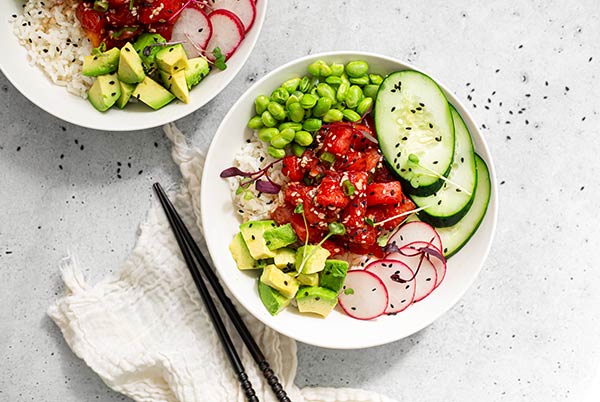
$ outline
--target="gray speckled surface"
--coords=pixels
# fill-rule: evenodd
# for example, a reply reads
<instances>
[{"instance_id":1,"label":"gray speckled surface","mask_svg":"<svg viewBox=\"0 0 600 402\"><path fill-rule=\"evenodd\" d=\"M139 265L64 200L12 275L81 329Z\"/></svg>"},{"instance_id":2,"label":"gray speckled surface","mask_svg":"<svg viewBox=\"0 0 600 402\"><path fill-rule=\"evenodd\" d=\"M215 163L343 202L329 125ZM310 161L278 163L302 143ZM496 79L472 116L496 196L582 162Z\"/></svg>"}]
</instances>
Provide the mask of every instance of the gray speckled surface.
<instances>
[{"instance_id":1,"label":"gray speckled surface","mask_svg":"<svg viewBox=\"0 0 600 402\"><path fill-rule=\"evenodd\" d=\"M299 56L326 50L357 49L383 53L413 62L447 84L467 105L482 128L494 156L500 184L500 210L498 231L492 251L479 278L458 305L431 326L409 338L389 345L360 351L332 351L299 344L298 385L362 387L380 391L404 401L580 401L600 361L600 282L595 257L600 241L597 213L600 182L598 175L600 109L600 7L596 0L572 2L549 1L495 2L493 6L461 0L451 2L273 1L257 47L240 74L224 92L202 109L178 123L197 145L205 149L228 107L256 79L270 69ZM92 282L118 267L134 244L136 229L149 205L151 182L176 183L178 176L160 129L121 134L90 131L66 124L39 110L21 95L0 75L0 350L0 401L114 401L126 399L110 390L68 349L55 325L45 316L46 307L63 291L58 274L58 261L70 250L77 253Z\"/></svg>"}]
</instances>

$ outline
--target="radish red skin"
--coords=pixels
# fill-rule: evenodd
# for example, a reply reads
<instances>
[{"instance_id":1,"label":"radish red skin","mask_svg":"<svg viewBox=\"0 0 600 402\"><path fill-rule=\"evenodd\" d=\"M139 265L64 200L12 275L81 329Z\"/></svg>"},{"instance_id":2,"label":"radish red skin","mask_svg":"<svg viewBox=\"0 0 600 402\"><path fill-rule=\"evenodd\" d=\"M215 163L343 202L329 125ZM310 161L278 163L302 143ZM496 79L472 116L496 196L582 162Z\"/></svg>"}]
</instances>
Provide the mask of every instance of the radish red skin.
<instances>
[{"instance_id":1,"label":"radish red skin","mask_svg":"<svg viewBox=\"0 0 600 402\"><path fill-rule=\"evenodd\" d=\"M378 317L384 314L389 302L388 292L382 280L376 275L365 270L355 270L353 271L349 271L346 277L346 285L344 289L353 288L353 294L346 295L344 290L339 297L339 304L343 311L350 317L361 320L370 320ZM354 297L352 296L362 296L364 299L365 295L360 294L358 289L357 284L352 284L354 279L364 281L363 286L369 281L366 292L371 292L371 289L380 290L381 294L377 293L380 305L369 304L369 308L376 307L375 313L367 315L359 315L351 308L358 306L355 304L346 306L345 301L351 304L351 300L346 300Z\"/></svg>"},{"instance_id":2,"label":"radish red skin","mask_svg":"<svg viewBox=\"0 0 600 402\"><path fill-rule=\"evenodd\" d=\"M212 35L213 29L212 23L206 14L200 9L194 6L195 7L189 7L182 11L178 19L173 28L172 40L184 42L183 45L189 58L197 57L201 54L193 45L189 44L189 40L186 33L192 37L192 39L199 36L207 36L202 43L194 43L203 50L205 50ZM194 19L193 15L198 19L198 24L192 26L190 19ZM202 35L199 35L198 29L202 29Z\"/></svg>"},{"instance_id":3,"label":"radish red skin","mask_svg":"<svg viewBox=\"0 0 600 402\"><path fill-rule=\"evenodd\" d=\"M245 31L242 23L235 14L227 10L220 9L213 12L208 16L213 28L212 35L207 45L207 58L212 61L216 60L212 51L218 46L228 60L234 54L244 37Z\"/></svg>"},{"instance_id":4,"label":"radish red skin","mask_svg":"<svg viewBox=\"0 0 600 402\"><path fill-rule=\"evenodd\" d=\"M416 289L416 285L413 271L404 263L397 260L384 259L372 262L364 269L380 277L388 292L388 305L385 311L386 314L396 314L403 311L411 305L414 299ZM402 283L392 280L391 276L397 272L401 279L412 279ZM407 292L408 288L411 291Z\"/></svg>"},{"instance_id":5,"label":"radish red skin","mask_svg":"<svg viewBox=\"0 0 600 402\"><path fill-rule=\"evenodd\" d=\"M249 31L253 25L256 15L256 6L254 0L211 0L210 7L214 10L226 10L230 11L237 16L243 24L245 33Z\"/></svg>"},{"instance_id":6,"label":"radish red skin","mask_svg":"<svg viewBox=\"0 0 600 402\"><path fill-rule=\"evenodd\" d=\"M443 250L441 239L433 227L426 223L418 221L414 221L403 224L389 239L388 245L395 243L399 248L414 241L423 241L428 242L433 239L432 244L439 250Z\"/></svg>"}]
</instances>

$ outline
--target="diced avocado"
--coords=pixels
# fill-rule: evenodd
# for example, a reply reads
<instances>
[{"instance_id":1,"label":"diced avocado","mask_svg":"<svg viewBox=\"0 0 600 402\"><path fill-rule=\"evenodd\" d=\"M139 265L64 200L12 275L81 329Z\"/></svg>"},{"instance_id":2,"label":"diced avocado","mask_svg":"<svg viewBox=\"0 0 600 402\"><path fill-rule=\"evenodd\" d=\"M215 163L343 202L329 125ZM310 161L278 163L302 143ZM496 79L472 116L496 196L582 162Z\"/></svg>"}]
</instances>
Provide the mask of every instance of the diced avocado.
<instances>
[{"instance_id":1,"label":"diced avocado","mask_svg":"<svg viewBox=\"0 0 600 402\"><path fill-rule=\"evenodd\" d=\"M189 90L196 85L208 74L210 70L208 62L202 57L188 59L188 66L185 70L185 76L187 85Z\"/></svg>"},{"instance_id":2,"label":"diced avocado","mask_svg":"<svg viewBox=\"0 0 600 402\"><path fill-rule=\"evenodd\" d=\"M113 48L100 54L85 56L83 61L82 74L86 76L98 76L112 73L116 71L118 66L120 52L118 48Z\"/></svg>"},{"instance_id":3,"label":"diced avocado","mask_svg":"<svg viewBox=\"0 0 600 402\"><path fill-rule=\"evenodd\" d=\"M260 298L269 313L274 316L276 315L289 305L291 298L287 298L280 294L279 292L260 281L258 281L258 290Z\"/></svg>"},{"instance_id":4,"label":"diced avocado","mask_svg":"<svg viewBox=\"0 0 600 402\"><path fill-rule=\"evenodd\" d=\"M187 56L183 47L180 43L176 45L166 46L159 50L156 54L156 63L159 69L166 72L170 73L174 73L185 70L188 67Z\"/></svg>"},{"instance_id":5,"label":"diced avocado","mask_svg":"<svg viewBox=\"0 0 600 402\"><path fill-rule=\"evenodd\" d=\"M157 110L169 103L176 97L159 84L154 81L150 77L146 76L143 81L138 84L132 94L132 96L148 105L153 109Z\"/></svg>"},{"instance_id":6,"label":"diced avocado","mask_svg":"<svg viewBox=\"0 0 600 402\"><path fill-rule=\"evenodd\" d=\"M121 91L121 95L115 104L118 108L122 109L126 106L129 101L136 86L135 84L129 84L119 81Z\"/></svg>"},{"instance_id":7,"label":"diced avocado","mask_svg":"<svg viewBox=\"0 0 600 402\"><path fill-rule=\"evenodd\" d=\"M331 290L337 293L340 291L344 283L348 268L348 264L346 261L336 260L331 259L325 262L325 267L320 275L320 286Z\"/></svg>"},{"instance_id":8,"label":"diced avocado","mask_svg":"<svg viewBox=\"0 0 600 402\"><path fill-rule=\"evenodd\" d=\"M241 234L242 233L237 233L230 244L229 249L233 258L235 261L238 269L243 270L253 269L257 268L255 261L250 254Z\"/></svg>"},{"instance_id":9,"label":"diced avocado","mask_svg":"<svg viewBox=\"0 0 600 402\"><path fill-rule=\"evenodd\" d=\"M326 318L336 305L338 300L336 292L322 287L307 287L300 289L296 297L298 310L303 313L315 313Z\"/></svg>"},{"instance_id":10,"label":"diced avocado","mask_svg":"<svg viewBox=\"0 0 600 402\"><path fill-rule=\"evenodd\" d=\"M260 281L276 290L284 296L290 298L294 297L298 290L299 284L295 278L283 272L274 265L267 265L264 269L260 278Z\"/></svg>"},{"instance_id":11,"label":"diced avocado","mask_svg":"<svg viewBox=\"0 0 600 402\"><path fill-rule=\"evenodd\" d=\"M161 50L162 46L154 46L158 43L166 43L166 39L159 34L144 33L137 38L133 45L134 48L140 57L146 72L150 73L157 69L156 68L155 58L157 53Z\"/></svg>"},{"instance_id":12,"label":"diced avocado","mask_svg":"<svg viewBox=\"0 0 600 402\"><path fill-rule=\"evenodd\" d=\"M117 102L121 94L121 88L116 74L107 74L105 75L97 76L92 86L88 92L88 98L91 104L99 111L105 111Z\"/></svg>"},{"instance_id":13,"label":"diced avocado","mask_svg":"<svg viewBox=\"0 0 600 402\"><path fill-rule=\"evenodd\" d=\"M295 232L290 223L270 229L264 233L264 237L267 245L270 250L275 250L289 245L297 241L297 237Z\"/></svg>"},{"instance_id":14,"label":"diced avocado","mask_svg":"<svg viewBox=\"0 0 600 402\"><path fill-rule=\"evenodd\" d=\"M287 248L282 248L277 250L274 259L274 264L285 272L294 271L295 269L295 257L296 253L293 249Z\"/></svg>"},{"instance_id":15,"label":"diced avocado","mask_svg":"<svg viewBox=\"0 0 600 402\"><path fill-rule=\"evenodd\" d=\"M330 255L329 251L320 246L314 245L309 245L301 247L297 249L295 265L297 271L305 274L309 274L319 272L323 270L327 259ZM301 271L300 269L304 258L307 258Z\"/></svg>"},{"instance_id":16,"label":"diced avocado","mask_svg":"<svg viewBox=\"0 0 600 402\"><path fill-rule=\"evenodd\" d=\"M118 76L119 80L125 83L133 84L141 82L145 76L144 70L141 59L129 41L121 48L118 67Z\"/></svg>"},{"instance_id":17,"label":"diced avocado","mask_svg":"<svg viewBox=\"0 0 600 402\"><path fill-rule=\"evenodd\" d=\"M319 286L319 275L318 273L314 273L312 274L299 274L296 279L300 282L300 284L307 286Z\"/></svg>"},{"instance_id":18,"label":"diced avocado","mask_svg":"<svg viewBox=\"0 0 600 402\"><path fill-rule=\"evenodd\" d=\"M180 100L185 103L189 103L190 98L189 96L189 92L185 78L185 72L181 71L172 74L160 70L160 75L163 83L166 88Z\"/></svg>"},{"instance_id":19,"label":"diced avocado","mask_svg":"<svg viewBox=\"0 0 600 402\"><path fill-rule=\"evenodd\" d=\"M250 252L251 256L255 259L261 259L272 258L275 256L275 252L270 250L267 246L263 236L264 232L276 226L275 222L271 220L266 220L262 221L252 221L246 222L240 225L240 230L244 240Z\"/></svg>"}]
</instances>

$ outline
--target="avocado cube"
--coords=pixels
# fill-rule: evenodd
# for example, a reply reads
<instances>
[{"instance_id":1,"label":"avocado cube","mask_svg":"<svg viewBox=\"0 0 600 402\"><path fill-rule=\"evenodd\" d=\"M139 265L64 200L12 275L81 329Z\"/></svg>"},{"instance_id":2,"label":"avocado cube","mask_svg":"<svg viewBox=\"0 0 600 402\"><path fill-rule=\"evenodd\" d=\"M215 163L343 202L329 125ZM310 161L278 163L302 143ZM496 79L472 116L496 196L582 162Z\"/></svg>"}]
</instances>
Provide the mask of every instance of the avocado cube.
<instances>
[{"instance_id":1,"label":"avocado cube","mask_svg":"<svg viewBox=\"0 0 600 402\"><path fill-rule=\"evenodd\" d=\"M144 78L145 74L141 59L129 41L121 48L118 67L118 77L121 82L132 84L141 82Z\"/></svg>"},{"instance_id":2,"label":"avocado cube","mask_svg":"<svg viewBox=\"0 0 600 402\"><path fill-rule=\"evenodd\" d=\"M120 52L118 48L113 48L100 54L85 56L84 58L82 70L82 75L93 77L112 73L116 71L118 66Z\"/></svg>"},{"instance_id":3,"label":"avocado cube","mask_svg":"<svg viewBox=\"0 0 600 402\"><path fill-rule=\"evenodd\" d=\"M275 252L271 250L267 247L266 242L263 235L265 231L276 227L275 221L270 220L266 220L262 221L252 221L246 222L240 225L240 230L244 240L253 258L257 260L262 259L272 258L275 256Z\"/></svg>"},{"instance_id":4,"label":"avocado cube","mask_svg":"<svg viewBox=\"0 0 600 402\"><path fill-rule=\"evenodd\" d=\"M285 297L275 290L262 282L258 280L258 287L259 297L269 313L274 316L280 312L290 304L291 298Z\"/></svg>"},{"instance_id":5,"label":"avocado cube","mask_svg":"<svg viewBox=\"0 0 600 402\"><path fill-rule=\"evenodd\" d=\"M299 311L303 313L312 313L320 315L324 317L328 316L336 305L338 300L336 292L322 287L307 287L300 289L296 297L297 306Z\"/></svg>"},{"instance_id":6,"label":"avocado cube","mask_svg":"<svg viewBox=\"0 0 600 402\"><path fill-rule=\"evenodd\" d=\"M320 246L314 245L308 245L299 247L296 253L296 257L295 266L297 271L304 274L308 274L320 272L324 269L326 260L330 255L329 251ZM306 260L301 270L302 265L303 259Z\"/></svg>"},{"instance_id":7,"label":"avocado cube","mask_svg":"<svg viewBox=\"0 0 600 402\"><path fill-rule=\"evenodd\" d=\"M162 71L160 71L160 75L163 83L166 88L174 95L184 103L189 103L190 99L184 71L180 71L173 74Z\"/></svg>"},{"instance_id":8,"label":"avocado cube","mask_svg":"<svg viewBox=\"0 0 600 402\"><path fill-rule=\"evenodd\" d=\"M230 244L229 247L230 252L237 265L238 269L243 270L253 269L257 268L256 262L252 257L241 234L242 233L237 233Z\"/></svg>"},{"instance_id":9,"label":"avocado cube","mask_svg":"<svg viewBox=\"0 0 600 402\"><path fill-rule=\"evenodd\" d=\"M107 74L96 77L96 78L92 86L88 92L88 99L90 102L97 110L102 112L108 110L111 106L115 104L121 95L121 88L116 74Z\"/></svg>"},{"instance_id":10,"label":"avocado cube","mask_svg":"<svg viewBox=\"0 0 600 402\"><path fill-rule=\"evenodd\" d=\"M129 101L136 86L135 84L129 84L119 81L121 91L121 95L115 104L118 108L122 109L126 106Z\"/></svg>"},{"instance_id":11,"label":"avocado cube","mask_svg":"<svg viewBox=\"0 0 600 402\"><path fill-rule=\"evenodd\" d=\"M138 37L133 46L142 61L145 71L150 73L157 69L155 59L157 53L161 50L162 46L156 46L157 43L166 43L166 39L159 34L144 33Z\"/></svg>"},{"instance_id":12,"label":"avocado cube","mask_svg":"<svg viewBox=\"0 0 600 402\"><path fill-rule=\"evenodd\" d=\"M295 259L296 253L293 249L287 248L282 248L275 251L274 263L277 267L286 271L295 271Z\"/></svg>"},{"instance_id":13,"label":"avocado cube","mask_svg":"<svg viewBox=\"0 0 600 402\"><path fill-rule=\"evenodd\" d=\"M210 69L209 65L206 59L201 57L196 58L188 59L188 66L185 70L185 76L187 85L189 90L196 85L209 73Z\"/></svg>"},{"instance_id":14,"label":"avocado cube","mask_svg":"<svg viewBox=\"0 0 600 402\"><path fill-rule=\"evenodd\" d=\"M318 273L314 273L312 274L299 274L297 277L297 281L298 279L299 283L305 286L318 286L319 284L319 275Z\"/></svg>"},{"instance_id":15,"label":"avocado cube","mask_svg":"<svg viewBox=\"0 0 600 402\"><path fill-rule=\"evenodd\" d=\"M289 222L288 224L281 226L276 227L269 230L264 233L264 237L266 241L266 243L270 250L274 250L282 248L287 246L297 241L298 239L294 230Z\"/></svg>"},{"instance_id":16,"label":"avocado cube","mask_svg":"<svg viewBox=\"0 0 600 402\"><path fill-rule=\"evenodd\" d=\"M169 103L176 97L159 84L154 81L150 77L146 76L143 81L138 84L132 94L132 96L146 104L155 110L157 110Z\"/></svg>"},{"instance_id":17,"label":"avocado cube","mask_svg":"<svg viewBox=\"0 0 600 402\"><path fill-rule=\"evenodd\" d=\"M170 73L174 73L185 70L188 67L187 56L183 47L180 43L176 45L166 46L157 52L155 60L157 65L160 70Z\"/></svg>"},{"instance_id":18,"label":"avocado cube","mask_svg":"<svg viewBox=\"0 0 600 402\"><path fill-rule=\"evenodd\" d=\"M260 278L260 281L278 291L283 296L289 298L294 297L298 290L299 284L295 278L283 272L274 265L267 265L264 269Z\"/></svg>"},{"instance_id":19,"label":"avocado cube","mask_svg":"<svg viewBox=\"0 0 600 402\"><path fill-rule=\"evenodd\" d=\"M337 293L342 289L348 269L348 264L346 261L336 260L331 259L325 262L325 266L323 270L320 275L320 286L331 290Z\"/></svg>"}]
</instances>

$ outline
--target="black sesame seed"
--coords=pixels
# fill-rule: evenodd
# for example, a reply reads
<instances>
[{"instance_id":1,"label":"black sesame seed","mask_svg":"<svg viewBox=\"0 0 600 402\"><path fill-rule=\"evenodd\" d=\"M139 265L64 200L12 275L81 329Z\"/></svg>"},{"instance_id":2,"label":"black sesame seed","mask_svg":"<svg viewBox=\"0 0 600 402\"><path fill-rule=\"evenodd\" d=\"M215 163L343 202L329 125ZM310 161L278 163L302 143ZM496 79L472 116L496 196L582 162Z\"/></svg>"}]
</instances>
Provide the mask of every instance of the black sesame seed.
<instances>
[{"instance_id":1,"label":"black sesame seed","mask_svg":"<svg viewBox=\"0 0 600 402\"><path fill-rule=\"evenodd\" d=\"M174 66L174 70L178 70L180 68L178 66Z\"/></svg>"},{"instance_id":2,"label":"black sesame seed","mask_svg":"<svg viewBox=\"0 0 600 402\"><path fill-rule=\"evenodd\" d=\"M435 161L433 161L432 164L435 164L433 165L438 164L438 161L437 160Z\"/></svg>"},{"instance_id":3,"label":"black sesame seed","mask_svg":"<svg viewBox=\"0 0 600 402\"><path fill-rule=\"evenodd\" d=\"M114 85L116 83L114 82L116 81L113 80L109 81L109 83L110 85Z\"/></svg>"},{"instance_id":4,"label":"black sesame seed","mask_svg":"<svg viewBox=\"0 0 600 402\"><path fill-rule=\"evenodd\" d=\"M288 281L284 281L284 285L287 286L288 286Z\"/></svg>"},{"instance_id":5,"label":"black sesame seed","mask_svg":"<svg viewBox=\"0 0 600 402\"><path fill-rule=\"evenodd\" d=\"M171 47L170 49L169 47L169 52L171 52L175 49Z\"/></svg>"},{"instance_id":6,"label":"black sesame seed","mask_svg":"<svg viewBox=\"0 0 600 402\"><path fill-rule=\"evenodd\" d=\"M112 96L116 96L116 92L112 92L111 95Z\"/></svg>"},{"instance_id":7,"label":"black sesame seed","mask_svg":"<svg viewBox=\"0 0 600 402\"><path fill-rule=\"evenodd\" d=\"M431 123L429 123L429 128L432 129L433 128L433 124Z\"/></svg>"},{"instance_id":8,"label":"black sesame seed","mask_svg":"<svg viewBox=\"0 0 600 402\"><path fill-rule=\"evenodd\" d=\"M356 309L356 307L351 307L351 310L355 311Z\"/></svg>"},{"instance_id":9,"label":"black sesame seed","mask_svg":"<svg viewBox=\"0 0 600 402\"><path fill-rule=\"evenodd\" d=\"M441 198L437 203L437 205L441 205L442 202Z\"/></svg>"},{"instance_id":10,"label":"black sesame seed","mask_svg":"<svg viewBox=\"0 0 600 402\"><path fill-rule=\"evenodd\" d=\"M391 109L391 112L393 112L397 109L396 108L394 105Z\"/></svg>"},{"instance_id":11,"label":"black sesame seed","mask_svg":"<svg viewBox=\"0 0 600 402\"><path fill-rule=\"evenodd\" d=\"M251 239L253 240L257 240L256 239L255 235L251 235Z\"/></svg>"}]
</instances>

